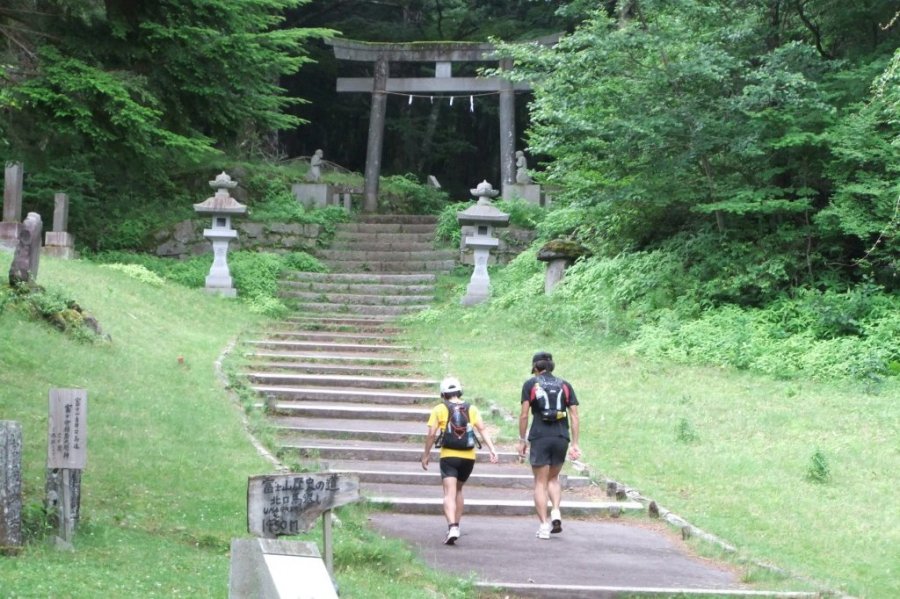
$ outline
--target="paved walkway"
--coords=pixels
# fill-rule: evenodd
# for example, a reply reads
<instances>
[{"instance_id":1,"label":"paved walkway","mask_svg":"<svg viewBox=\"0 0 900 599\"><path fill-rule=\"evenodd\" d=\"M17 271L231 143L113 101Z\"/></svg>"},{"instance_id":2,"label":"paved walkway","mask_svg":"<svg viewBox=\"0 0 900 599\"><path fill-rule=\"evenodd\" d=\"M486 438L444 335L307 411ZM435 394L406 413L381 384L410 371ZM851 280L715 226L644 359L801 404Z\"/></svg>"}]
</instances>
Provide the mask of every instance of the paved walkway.
<instances>
[{"instance_id":1,"label":"paved walkway","mask_svg":"<svg viewBox=\"0 0 900 599\"><path fill-rule=\"evenodd\" d=\"M461 537L455 546L443 545L445 526L443 517L379 512L370 516L373 526L386 534L409 541L428 564L437 569L448 570L464 577L472 575L487 586L497 583L505 588L527 585L563 587L571 585L603 587L725 590L746 589L733 569L693 556L680 539L676 540L663 526L642 525L624 520L565 520L563 532L546 541L535 538L537 523L536 517L464 516L461 528Z\"/></svg>"}]
</instances>

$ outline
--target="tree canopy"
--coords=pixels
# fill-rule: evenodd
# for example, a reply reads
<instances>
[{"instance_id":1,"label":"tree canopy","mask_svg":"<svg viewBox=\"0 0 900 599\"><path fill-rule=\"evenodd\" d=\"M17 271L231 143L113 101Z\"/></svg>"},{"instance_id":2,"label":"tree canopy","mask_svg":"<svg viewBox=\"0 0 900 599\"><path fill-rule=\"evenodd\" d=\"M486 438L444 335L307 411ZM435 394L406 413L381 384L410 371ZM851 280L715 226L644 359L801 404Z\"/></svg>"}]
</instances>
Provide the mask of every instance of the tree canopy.
<instances>
[{"instance_id":1,"label":"tree canopy","mask_svg":"<svg viewBox=\"0 0 900 599\"><path fill-rule=\"evenodd\" d=\"M896 3L873 0L848 5L827 0L744 2L642 0L611 3L597 10L582 2L584 22L553 49L507 45L503 51L516 59L516 77L536 82L528 150L548 157L542 179L563 186L561 200L571 208L558 214L557 233L573 234L607 255L666 246L680 249L688 266L709 271L702 278L715 280L718 268L735 271L735 288L723 291L723 299L748 303L764 302L795 286L866 280L897 287L899 250L888 242L897 236L900 157L898 110L898 26L894 23Z\"/></svg>"},{"instance_id":2,"label":"tree canopy","mask_svg":"<svg viewBox=\"0 0 900 599\"><path fill-rule=\"evenodd\" d=\"M0 9L0 34L6 39L0 76L0 133L5 141L0 152L3 159L24 161L31 176L26 192L37 202L49 202L53 191L63 190L71 194L74 218L101 228L107 214L128 214L135 205L166 207L173 176L223 152L246 155L274 143L276 130L297 126L301 121L286 110L301 99L286 95L278 84L282 76L296 72L308 59L303 45L329 32L321 29L283 28L284 12L307 0L179 0L147 1L115 0L47 0L40 2L14 0Z\"/></svg>"}]
</instances>

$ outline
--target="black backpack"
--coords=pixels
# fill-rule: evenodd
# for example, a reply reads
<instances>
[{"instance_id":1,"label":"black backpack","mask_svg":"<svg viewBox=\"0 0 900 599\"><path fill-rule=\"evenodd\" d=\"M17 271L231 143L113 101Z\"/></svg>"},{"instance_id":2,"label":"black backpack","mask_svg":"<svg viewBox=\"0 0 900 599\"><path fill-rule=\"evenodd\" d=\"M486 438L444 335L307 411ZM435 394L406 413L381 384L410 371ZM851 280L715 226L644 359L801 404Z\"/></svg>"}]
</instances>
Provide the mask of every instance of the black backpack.
<instances>
[{"instance_id":1,"label":"black backpack","mask_svg":"<svg viewBox=\"0 0 900 599\"><path fill-rule=\"evenodd\" d=\"M568 394L568 390L564 388L561 380L552 376L539 376L536 381L534 387L534 394L535 400L538 404L541 418L544 422L555 422L567 418Z\"/></svg>"},{"instance_id":2,"label":"black backpack","mask_svg":"<svg viewBox=\"0 0 900 599\"><path fill-rule=\"evenodd\" d=\"M465 402L458 403L443 401L448 413L447 425L441 432L435 443L435 447L442 447L450 449L464 450L482 447L475 434L474 428L469 419L469 404Z\"/></svg>"}]
</instances>

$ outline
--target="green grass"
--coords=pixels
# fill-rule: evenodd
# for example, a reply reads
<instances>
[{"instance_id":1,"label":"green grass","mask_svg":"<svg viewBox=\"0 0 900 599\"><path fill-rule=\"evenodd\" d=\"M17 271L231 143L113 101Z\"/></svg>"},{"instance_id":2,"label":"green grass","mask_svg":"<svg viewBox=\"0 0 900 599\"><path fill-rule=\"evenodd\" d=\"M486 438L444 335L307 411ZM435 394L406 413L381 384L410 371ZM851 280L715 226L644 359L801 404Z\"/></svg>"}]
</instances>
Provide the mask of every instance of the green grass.
<instances>
[{"instance_id":1,"label":"green grass","mask_svg":"<svg viewBox=\"0 0 900 599\"><path fill-rule=\"evenodd\" d=\"M524 327L495 312L458 306L458 295L469 278L460 272L439 282L442 305L411 323L408 338L432 359L423 375L459 375L469 397L478 404L497 403L514 413L534 350L553 351L561 375L573 382L582 406L582 449L592 470L634 487L697 526L739 547L737 559L762 561L860 597L900 597L896 558L900 529L895 481L900 468L900 391L892 379L872 395L856 384L774 380L745 373L653 363L623 353L597 333L586 331L576 340L564 338L540 321ZM52 387L83 387L89 391L88 461L83 480L82 518L72 553L51 549L46 538L33 537L17 557L0 557L4 597L226 597L230 539L246 536L246 478L272 469L251 445L241 423L240 409L216 377L214 363L231 340L270 324L240 303L172 285L152 285L90 263L43 258L38 282L65 290L98 320L112 341L89 344L72 339L7 307L0 314L0 418L22 422L26 525L35 530L45 477L47 392ZM340 509L343 525L335 533L336 576L343 597L474 597L470 584L447 584L441 573L429 572L403 543L381 537L365 526L365 510L355 506ZM744 577L764 588L798 586L748 564ZM827 476L809 479L818 455L825 458ZM8 270L10 255L0 251L0 273ZM318 529L302 538L320 542ZM516 434L509 425L502 425L508 440Z\"/></svg>"},{"instance_id":2,"label":"green grass","mask_svg":"<svg viewBox=\"0 0 900 599\"><path fill-rule=\"evenodd\" d=\"M42 257L37 283L70 296L97 319L110 341L90 343L75 340L7 305L0 313L0 419L20 421L23 431L23 496L27 542L17 556L0 556L0 596L30 598L161 597L228 597L229 548L232 537L246 537L247 477L272 472L272 466L258 455L243 426L239 398L232 398L218 378L214 364L232 340L269 324L245 304L174 285L142 282L123 272L82 261L63 261ZM44 496L48 391L55 387L83 387L88 393L87 462L82 481L81 521L74 537L74 552L56 550L41 532L41 504ZM431 573L399 542L382 538L366 528L364 510L348 506L338 511L345 524L335 531L336 578L344 597L372 597L370 589L379 589L378 597L419 597L423 588L434 589L433 597L472 597L467 586L446 596L437 591L450 587L440 573ZM7 273L11 255L0 250L0 272ZM300 538L322 544L319 528Z\"/></svg>"},{"instance_id":3,"label":"green grass","mask_svg":"<svg viewBox=\"0 0 900 599\"><path fill-rule=\"evenodd\" d=\"M581 405L581 447L592 470L631 486L700 528L738 547L738 561L755 560L770 562L794 574L861 597L900 597L900 584L896 548L900 546L900 514L896 482L900 466L900 391L894 378L873 394L866 393L862 384L774 380L767 377L719 369L656 363L624 354L598 334L587 331L578 339L565 338L536 321L526 331L504 315L481 307L461 308L448 290L462 285L458 277L441 282L446 305L411 321L408 341L434 357L428 373L436 378L448 373L459 376L468 396L477 404L495 403L516 414L521 385L529 373L531 354L540 349L553 352L559 374L573 383ZM809 480L816 451L827 459L828 477L826 481ZM505 434L516 435L509 424Z\"/></svg>"}]
</instances>

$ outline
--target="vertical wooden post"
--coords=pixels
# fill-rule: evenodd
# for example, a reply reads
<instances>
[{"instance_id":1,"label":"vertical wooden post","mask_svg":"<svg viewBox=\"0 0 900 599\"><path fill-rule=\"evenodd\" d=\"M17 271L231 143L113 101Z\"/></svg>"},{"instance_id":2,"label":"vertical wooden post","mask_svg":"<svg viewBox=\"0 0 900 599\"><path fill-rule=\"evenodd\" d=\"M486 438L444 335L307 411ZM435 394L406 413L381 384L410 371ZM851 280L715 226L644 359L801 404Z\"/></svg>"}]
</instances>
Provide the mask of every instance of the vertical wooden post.
<instances>
[{"instance_id":1,"label":"vertical wooden post","mask_svg":"<svg viewBox=\"0 0 900 599\"><path fill-rule=\"evenodd\" d=\"M82 389L51 389L49 393L47 505L52 509L55 499L57 511L59 539L63 542L63 546L70 547L79 513L81 472L86 464L87 422L87 392Z\"/></svg>"},{"instance_id":2,"label":"vertical wooden post","mask_svg":"<svg viewBox=\"0 0 900 599\"><path fill-rule=\"evenodd\" d=\"M377 205L386 109L387 97L386 88L389 75L389 63L386 57L382 56L374 64L373 88L370 115L365 172L364 195L364 212L373 213L377 211Z\"/></svg>"},{"instance_id":3,"label":"vertical wooden post","mask_svg":"<svg viewBox=\"0 0 900 599\"><path fill-rule=\"evenodd\" d=\"M323 547L325 555L325 562L326 568L329 574L333 579L333 546L332 523L332 510L327 510L322 514L323 534Z\"/></svg>"}]
</instances>

